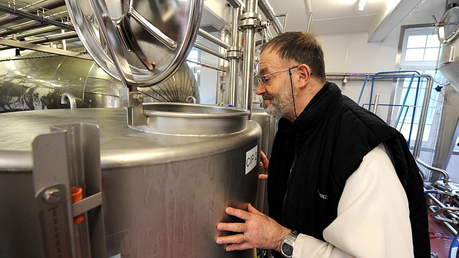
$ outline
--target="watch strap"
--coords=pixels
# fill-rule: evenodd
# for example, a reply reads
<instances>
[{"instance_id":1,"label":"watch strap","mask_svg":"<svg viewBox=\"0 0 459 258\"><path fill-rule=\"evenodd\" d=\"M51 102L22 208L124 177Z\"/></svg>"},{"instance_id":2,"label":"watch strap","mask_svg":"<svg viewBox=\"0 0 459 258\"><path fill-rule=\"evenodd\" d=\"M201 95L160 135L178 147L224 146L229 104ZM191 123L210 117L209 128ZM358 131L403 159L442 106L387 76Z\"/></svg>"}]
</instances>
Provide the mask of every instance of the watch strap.
<instances>
[{"instance_id":1,"label":"watch strap","mask_svg":"<svg viewBox=\"0 0 459 258\"><path fill-rule=\"evenodd\" d=\"M293 250L296 239L299 233L297 231L293 230L291 230L287 236L284 239L281 245L281 254L285 257L289 258L292 257L293 253Z\"/></svg>"}]
</instances>

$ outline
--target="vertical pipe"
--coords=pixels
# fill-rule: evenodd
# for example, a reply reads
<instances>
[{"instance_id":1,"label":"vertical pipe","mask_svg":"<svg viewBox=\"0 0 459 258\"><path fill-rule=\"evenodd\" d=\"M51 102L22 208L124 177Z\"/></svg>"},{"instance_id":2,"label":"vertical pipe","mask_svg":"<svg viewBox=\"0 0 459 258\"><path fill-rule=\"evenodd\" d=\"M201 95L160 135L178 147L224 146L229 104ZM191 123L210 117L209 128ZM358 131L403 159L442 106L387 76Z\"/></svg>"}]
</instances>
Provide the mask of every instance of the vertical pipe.
<instances>
[{"instance_id":1,"label":"vertical pipe","mask_svg":"<svg viewBox=\"0 0 459 258\"><path fill-rule=\"evenodd\" d=\"M62 46L63 44L62 48L63 50L67 50L66 45L66 39L62 39ZM63 29L61 29L61 33L65 33L65 30Z\"/></svg>"},{"instance_id":2,"label":"vertical pipe","mask_svg":"<svg viewBox=\"0 0 459 258\"><path fill-rule=\"evenodd\" d=\"M243 109L244 108L250 111L249 120L251 120L252 116L251 112L252 108L252 93L253 81L254 63L254 55L255 43L254 39L256 26L258 25L256 20L257 16L256 10L257 6L257 0L246 0L246 8L247 12L244 17L247 19L244 25L244 50L243 67L243 71L244 99L243 97L244 103Z\"/></svg>"},{"instance_id":3,"label":"vertical pipe","mask_svg":"<svg viewBox=\"0 0 459 258\"><path fill-rule=\"evenodd\" d=\"M424 74L420 76L423 77L427 79L427 86L425 92L423 104L420 117L418 129L416 139L414 144L413 155L416 160L419 156L422 143L423 133L424 135L424 129L427 117L428 110L431 94L433 82L433 78L432 76L427 74Z\"/></svg>"},{"instance_id":4,"label":"vertical pipe","mask_svg":"<svg viewBox=\"0 0 459 258\"><path fill-rule=\"evenodd\" d=\"M379 95L375 95L374 106L372 112L372 113L376 114L379 102Z\"/></svg>"},{"instance_id":5,"label":"vertical pipe","mask_svg":"<svg viewBox=\"0 0 459 258\"><path fill-rule=\"evenodd\" d=\"M227 87L225 87L226 83L226 79L227 72L225 71L218 71L217 74L218 78L217 79L216 100L217 105L218 104L224 102L224 103L228 103L227 98L226 100L224 96L226 96L228 91ZM226 43L229 43L229 33L228 26L224 26L220 31L219 34L219 39ZM218 67L226 70L228 66L228 62L224 59L220 58L218 60ZM227 53L226 52L226 49L220 46L219 48L219 52L223 54Z\"/></svg>"},{"instance_id":6,"label":"vertical pipe","mask_svg":"<svg viewBox=\"0 0 459 258\"><path fill-rule=\"evenodd\" d=\"M229 95L230 104L236 107L238 103L238 90L239 68L239 59L241 59L237 57L230 59L230 83L229 81L230 87L230 97ZM231 46L236 49L240 49L241 47L240 43L239 30L239 26L238 26L240 14L241 14L242 8L238 7L239 8L233 8L232 19L232 24L233 24L231 37Z\"/></svg>"}]
</instances>

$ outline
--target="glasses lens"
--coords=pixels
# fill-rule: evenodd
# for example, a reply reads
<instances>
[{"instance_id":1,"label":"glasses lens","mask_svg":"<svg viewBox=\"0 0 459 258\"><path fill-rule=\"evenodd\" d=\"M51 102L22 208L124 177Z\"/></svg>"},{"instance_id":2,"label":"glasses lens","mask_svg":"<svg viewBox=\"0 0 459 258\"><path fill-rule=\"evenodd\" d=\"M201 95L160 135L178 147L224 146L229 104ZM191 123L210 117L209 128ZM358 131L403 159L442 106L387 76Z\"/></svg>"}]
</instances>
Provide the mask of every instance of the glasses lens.
<instances>
[{"instance_id":1,"label":"glasses lens","mask_svg":"<svg viewBox=\"0 0 459 258\"><path fill-rule=\"evenodd\" d=\"M262 75L256 75L255 77L259 83L265 83L266 82L264 76Z\"/></svg>"}]
</instances>

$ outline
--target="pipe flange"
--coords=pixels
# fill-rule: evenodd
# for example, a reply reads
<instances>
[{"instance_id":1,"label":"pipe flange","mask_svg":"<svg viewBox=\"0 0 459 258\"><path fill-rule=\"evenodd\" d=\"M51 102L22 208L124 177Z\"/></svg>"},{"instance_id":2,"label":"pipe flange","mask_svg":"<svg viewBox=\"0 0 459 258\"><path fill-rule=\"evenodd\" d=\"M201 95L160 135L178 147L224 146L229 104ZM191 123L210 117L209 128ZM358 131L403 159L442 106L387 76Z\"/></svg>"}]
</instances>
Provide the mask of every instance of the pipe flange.
<instances>
[{"instance_id":1,"label":"pipe flange","mask_svg":"<svg viewBox=\"0 0 459 258\"><path fill-rule=\"evenodd\" d=\"M226 58L231 58L238 59L242 58L243 54L242 49L242 47L238 46L230 46L227 50L226 56L228 57Z\"/></svg>"},{"instance_id":2,"label":"pipe flange","mask_svg":"<svg viewBox=\"0 0 459 258\"><path fill-rule=\"evenodd\" d=\"M238 26L241 31L241 29L250 28L256 28L260 26L261 17L258 13L254 12L248 12L250 13L245 13L241 15L241 18L239 23Z\"/></svg>"},{"instance_id":3,"label":"pipe flange","mask_svg":"<svg viewBox=\"0 0 459 258\"><path fill-rule=\"evenodd\" d=\"M248 19L253 18L259 20L261 20L261 15L255 12L247 12L240 15L240 20Z\"/></svg>"}]
</instances>

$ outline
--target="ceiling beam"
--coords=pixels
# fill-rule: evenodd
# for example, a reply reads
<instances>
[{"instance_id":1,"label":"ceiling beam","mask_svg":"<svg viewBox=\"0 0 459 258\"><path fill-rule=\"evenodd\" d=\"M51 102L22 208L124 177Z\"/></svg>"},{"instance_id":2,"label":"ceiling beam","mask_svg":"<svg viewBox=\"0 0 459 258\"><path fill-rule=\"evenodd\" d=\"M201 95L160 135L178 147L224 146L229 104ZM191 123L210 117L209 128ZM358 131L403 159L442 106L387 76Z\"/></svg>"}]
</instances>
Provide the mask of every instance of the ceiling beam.
<instances>
[{"instance_id":1,"label":"ceiling beam","mask_svg":"<svg viewBox=\"0 0 459 258\"><path fill-rule=\"evenodd\" d=\"M369 31L369 35L368 42L381 42L385 41L389 34L395 29L400 26L404 19L406 18L420 6L425 0L402 0L391 10L387 10L386 15L382 19L374 28Z\"/></svg>"},{"instance_id":2,"label":"ceiling beam","mask_svg":"<svg viewBox=\"0 0 459 258\"><path fill-rule=\"evenodd\" d=\"M0 38L0 45L3 45L16 48L30 49L31 50L42 52L59 55L64 56L72 57L89 60L93 60L92 59L90 55L66 50L58 49L51 47L45 46L29 43L6 39Z\"/></svg>"},{"instance_id":3,"label":"ceiling beam","mask_svg":"<svg viewBox=\"0 0 459 258\"><path fill-rule=\"evenodd\" d=\"M45 24L52 25L59 27L64 29L75 30L73 26L71 25L66 24L50 19L46 17L42 17L35 14L28 13L23 11L19 10L6 6L0 5L0 11L1 11L16 15L33 20L35 20Z\"/></svg>"}]
</instances>

